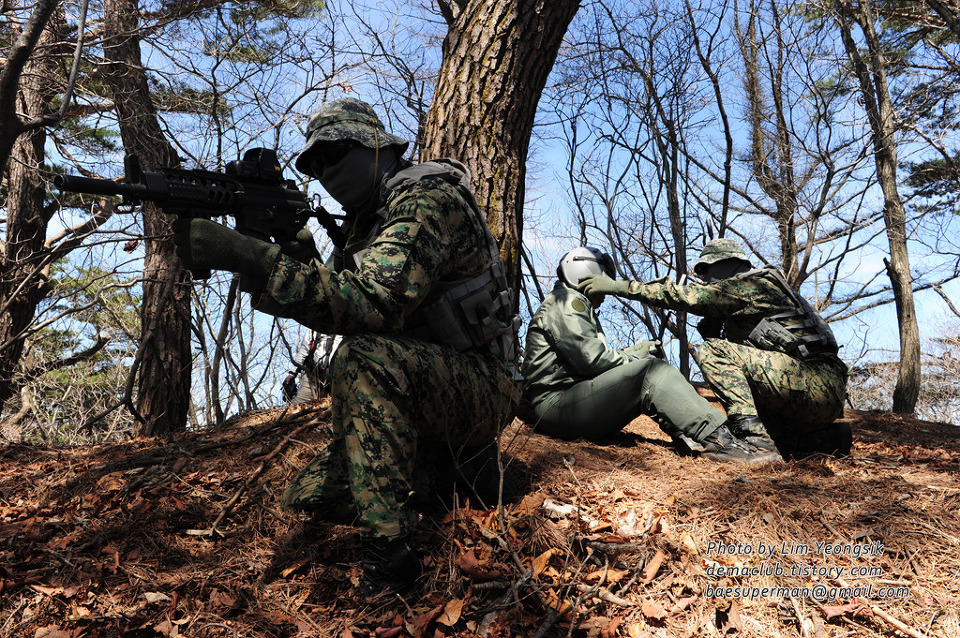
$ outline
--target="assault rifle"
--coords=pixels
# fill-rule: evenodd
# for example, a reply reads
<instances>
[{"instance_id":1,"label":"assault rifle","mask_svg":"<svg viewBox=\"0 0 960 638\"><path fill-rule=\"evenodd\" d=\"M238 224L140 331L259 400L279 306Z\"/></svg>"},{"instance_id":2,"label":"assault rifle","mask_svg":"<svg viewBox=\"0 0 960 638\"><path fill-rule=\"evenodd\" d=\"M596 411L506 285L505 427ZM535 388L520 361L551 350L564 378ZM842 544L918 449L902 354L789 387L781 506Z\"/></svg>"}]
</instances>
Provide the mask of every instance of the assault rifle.
<instances>
[{"instance_id":1,"label":"assault rifle","mask_svg":"<svg viewBox=\"0 0 960 638\"><path fill-rule=\"evenodd\" d=\"M293 240L311 217L316 217L324 227L334 245L342 246L345 238L334 216L318 205L314 209L306 195L298 189L293 180L285 180L274 149L255 148L246 151L240 159L229 162L224 172L165 168L154 171L142 171L138 157L128 154L125 158L125 176L122 182L71 175L56 175L53 182L60 191L109 196L121 196L123 204L136 205L147 201L155 203L167 213L189 218L228 215L236 218L236 231L262 240L280 243ZM208 273L193 273L198 280L210 277Z\"/></svg>"}]
</instances>

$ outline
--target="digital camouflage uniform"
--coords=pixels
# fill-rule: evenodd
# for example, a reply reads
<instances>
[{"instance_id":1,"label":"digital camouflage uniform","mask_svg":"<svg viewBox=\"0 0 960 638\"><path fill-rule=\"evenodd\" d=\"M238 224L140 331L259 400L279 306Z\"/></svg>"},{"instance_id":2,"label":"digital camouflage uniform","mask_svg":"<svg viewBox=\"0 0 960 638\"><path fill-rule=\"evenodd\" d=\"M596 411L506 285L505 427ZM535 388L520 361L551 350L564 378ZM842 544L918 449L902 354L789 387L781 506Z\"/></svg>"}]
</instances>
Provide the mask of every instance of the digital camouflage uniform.
<instances>
[{"instance_id":1,"label":"digital camouflage uniform","mask_svg":"<svg viewBox=\"0 0 960 638\"><path fill-rule=\"evenodd\" d=\"M412 502L418 470L430 455L492 442L513 413L518 397L512 378L499 358L488 351L462 351L409 336L424 322L418 312L442 284L482 273L492 263L482 224L456 187L440 177L426 177L382 200L378 213L357 218L347 232L349 239L333 270L315 260L308 264L281 255L254 307L275 316L289 317L318 332L345 335L330 368L333 442L302 471L284 493L283 502L289 507L327 512L352 506L372 536L395 538L406 535L418 519ZM342 122L333 128L335 133L350 125Z\"/></svg>"},{"instance_id":2,"label":"digital camouflage uniform","mask_svg":"<svg viewBox=\"0 0 960 638\"><path fill-rule=\"evenodd\" d=\"M837 355L823 352L805 360L777 351L760 349L749 344L746 338L762 318L793 310L795 303L781 288L767 269L759 269L710 283L677 285L667 277L644 283L631 282L626 297L657 307L688 312L702 316L720 328L719 338L707 338L694 356L705 378L717 394L731 416L759 416L773 438L788 449L803 447L803 439L810 433L827 427L842 414L846 391L847 368Z\"/></svg>"},{"instance_id":3,"label":"digital camouflage uniform","mask_svg":"<svg viewBox=\"0 0 960 638\"><path fill-rule=\"evenodd\" d=\"M635 356L609 347L599 321L588 298L559 281L530 322L527 332L523 366L524 394L533 407L537 418L536 428L543 433L567 439L581 438L598 439L614 433L642 414L650 415L671 437L683 434L699 442L725 423L725 415L709 405L674 367L653 355Z\"/></svg>"}]
</instances>

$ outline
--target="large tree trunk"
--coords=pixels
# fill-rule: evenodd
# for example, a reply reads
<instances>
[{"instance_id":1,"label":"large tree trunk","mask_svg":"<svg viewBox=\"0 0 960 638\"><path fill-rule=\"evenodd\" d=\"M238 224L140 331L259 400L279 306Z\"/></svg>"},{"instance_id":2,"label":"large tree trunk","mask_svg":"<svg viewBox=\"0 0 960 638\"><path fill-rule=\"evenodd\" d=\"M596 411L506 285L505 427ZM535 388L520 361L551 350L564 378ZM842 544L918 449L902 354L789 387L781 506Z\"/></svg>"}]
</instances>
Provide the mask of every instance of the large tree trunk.
<instances>
[{"instance_id":1,"label":"large tree trunk","mask_svg":"<svg viewBox=\"0 0 960 638\"><path fill-rule=\"evenodd\" d=\"M145 252L140 362L136 408L143 421L143 434L150 436L164 435L185 429L188 410L192 366L190 347L190 287L170 240L169 216L151 204L144 204L142 208L145 242ZM143 69L137 32L139 12L136 0L107 0L104 6L106 42L104 49L107 76L113 95L125 150L137 155L144 170L175 166L179 163L175 150L164 137L149 91Z\"/></svg>"},{"instance_id":2,"label":"large tree trunk","mask_svg":"<svg viewBox=\"0 0 960 638\"><path fill-rule=\"evenodd\" d=\"M443 44L443 59L437 86L424 126L422 160L451 156L465 163L471 170L476 197L498 242L510 284L515 288L515 305L519 300L520 254L525 187L525 163L538 102L566 31L580 4L577 0L468 0L459 2L440 2L450 27Z\"/></svg>"},{"instance_id":3,"label":"large tree trunk","mask_svg":"<svg viewBox=\"0 0 960 638\"><path fill-rule=\"evenodd\" d=\"M893 411L902 414L914 414L919 395L921 378L920 340L915 308L906 235L906 214L897 188L897 153L892 105L886 79L886 62L882 46L873 28L874 18L870 0L860 0L857 10L846 4L845 0L837 0L836 4L843 41L859 81L865 107L871 127L878 178L884 197L884 218L890 251L888 269L895 301L900 335L901 359L897 382L893 394ZM863 61L851 32L851 25L854 21L860 25L869 51L870 67Z\"/></svg>"},{"instance_id":4,"label":"large tree trunk","mask_svg":"<svg viewBox=\"0 0 960 638\"><path fill-rule=\"evenodd\" d=\"M46 281L50 264L44 263L47 228L53 208L45 209L46 186L42 173L46 137L44 128L34 127L25 131L13 142L8 177L6 237L0 268L0 344L0 406L16 392L12 380L23 353L25 340L24 331L34 319L37 307L47 292ZM58 94L58 88L52 79L57 77L56 57L48 47L57 40L48 29L40 38L36 52L25 66L20 81L16 110L30 118L39 117L48 111L50 102Z\"/></svg>"}]
</instances>

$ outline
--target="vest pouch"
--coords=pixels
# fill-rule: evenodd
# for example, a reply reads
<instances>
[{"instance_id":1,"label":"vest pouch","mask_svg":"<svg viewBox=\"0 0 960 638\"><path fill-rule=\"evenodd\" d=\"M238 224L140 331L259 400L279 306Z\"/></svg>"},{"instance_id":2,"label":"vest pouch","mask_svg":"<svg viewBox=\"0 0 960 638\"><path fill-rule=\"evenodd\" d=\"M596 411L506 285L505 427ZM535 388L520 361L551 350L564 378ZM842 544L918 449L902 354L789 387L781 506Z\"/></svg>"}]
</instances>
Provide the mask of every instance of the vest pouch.
<instances>
[{"instance_id":1,"label":"vest pouch","mask_svg":"<svg viewBox=\"0 0 960 638\"><path fill-rule=\"evenodd\" d=\"M465 351L474 346L469 334L463 329L461 320L456 309L449 296L445 294L438 300L424 307L417 315L419 325L412 330L412 334L418 338L435 343L447 345L458 351Z\"/></svg>"},{"instance_id":2,"label":"vest pouch","mask_svg":"<svg viewBox=\"0 0 960 638\"><path fill-rule=\"evenodd\" d=\"M488 343L497 337L503 330L499 323L494 315L494 304L491 304L491 295L489 290L480 289L457 301L476 344L480 345Z\"/></svg>"},{"instance_id":3,"label":"vest pouch","mask_svg":"<svg viewBox=\"0 0 960 638\"><path fill-rule=\"evenodd\" d=\"M520 317L512 317L505 323L499 319L505 310L510 308L511 290L496 291L497 268L492 268L476 277L460 282L443 293L440 298L424 306L408 319L408 324L413 324L409 334L421 339L450 346L459 351L464 351L475 348L488 349L503 357L513 350L512 339L506 339L506 343L500 343L507 336L512 336Z\"/></svg>"},{"instance_id":4,"label":"vest pouch","mask_svg":"<svg viewBox=\"0 0 960 638\"><path fill-rule=\"evenodd\" d=\"M807 300L791 287L780 272L772 268L766 268L748 272L744 276L762 275L777 285L793 302L795 309L762 319L747 337L747 341L758 348L777 351L805 360L815 358L825 354L836 355L839 351L839 346L829 326Z\"/></svg>"},{"instance_id":5,"label":"vest pouch","mask_svg":"<svg viewBox=\"0 0 960 638\"><path fill-rule=\"evenodd\" d=\"M749 343L760 349L788 353L795 349L796 343L796 337L781 324L764 317L753 329L747 338Z\"/></svg>"}]
</instances>

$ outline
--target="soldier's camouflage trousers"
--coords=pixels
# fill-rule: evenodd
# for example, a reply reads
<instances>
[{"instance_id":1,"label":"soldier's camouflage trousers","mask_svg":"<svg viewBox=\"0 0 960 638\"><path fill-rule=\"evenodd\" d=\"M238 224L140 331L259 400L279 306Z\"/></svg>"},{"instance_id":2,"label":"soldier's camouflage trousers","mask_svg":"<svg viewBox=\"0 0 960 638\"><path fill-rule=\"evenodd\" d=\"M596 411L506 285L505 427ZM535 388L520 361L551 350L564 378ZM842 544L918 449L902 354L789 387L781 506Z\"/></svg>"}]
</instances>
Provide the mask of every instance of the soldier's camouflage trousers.
<instances>
[{"instance_id":1,"label":"soldier's camouflage trousers","mask_svg":"<svg viewBox=\"0 0 960 638\"><path fill-rule=\"evenodd\" d=\"M822 429L841 416L846 395L846 373L841 367L827 360L799 360L782 353L764 350L719 339L707 339L699 349L695 357L705 379L711 386L731 416L758 416L773 436L778 431L794 434Z\"/></svg>"},{"instance_id":2,"label":"soldier's camouflage trousers","mask_svg":"<svg viewBox=\"0 0 960 638\"><path fill-rule=\"evenodd\" d=\"M325 511L353 507L370 536L398 537L409 533L419 515L411 504L417 471L430 456L490 443L514 413L519 396L511 377L493 356L458 352L449 348L412 339L372 334L345 337L330 367L333 441L300 472L282 496L283 505L295 509Z\"/></svg>"}]
</instances>

